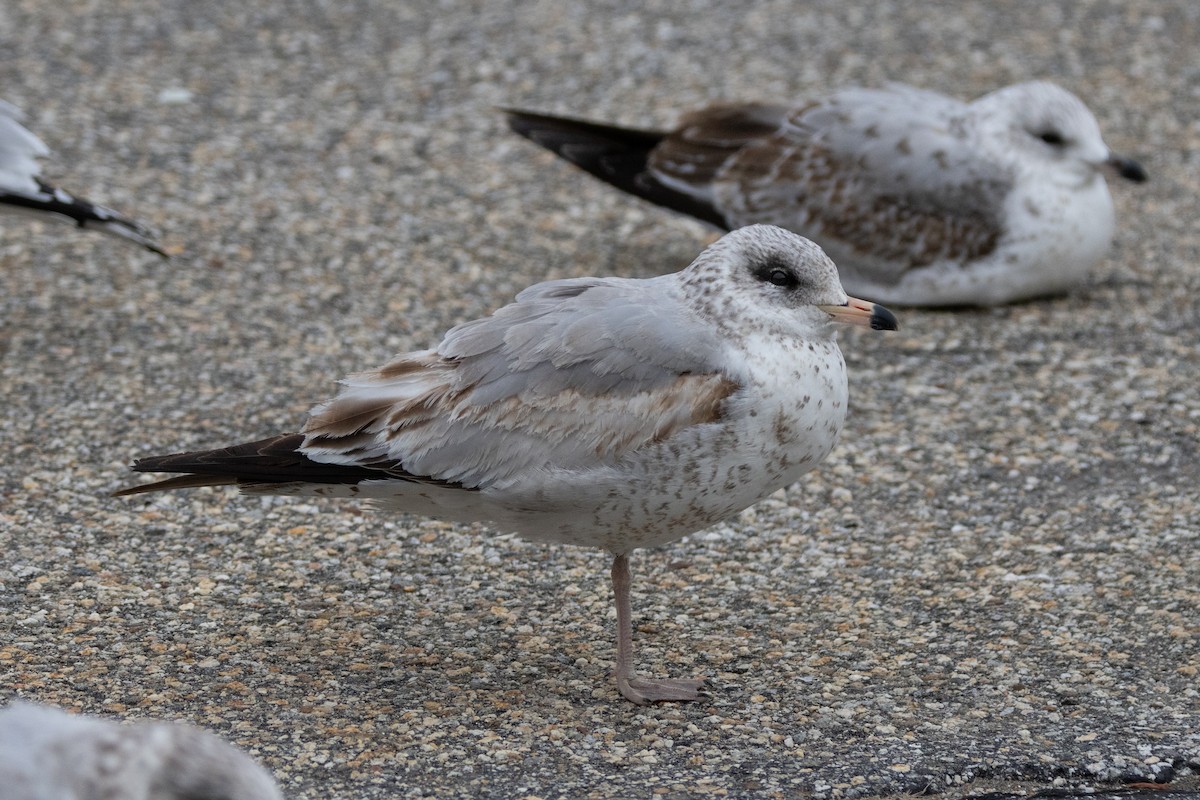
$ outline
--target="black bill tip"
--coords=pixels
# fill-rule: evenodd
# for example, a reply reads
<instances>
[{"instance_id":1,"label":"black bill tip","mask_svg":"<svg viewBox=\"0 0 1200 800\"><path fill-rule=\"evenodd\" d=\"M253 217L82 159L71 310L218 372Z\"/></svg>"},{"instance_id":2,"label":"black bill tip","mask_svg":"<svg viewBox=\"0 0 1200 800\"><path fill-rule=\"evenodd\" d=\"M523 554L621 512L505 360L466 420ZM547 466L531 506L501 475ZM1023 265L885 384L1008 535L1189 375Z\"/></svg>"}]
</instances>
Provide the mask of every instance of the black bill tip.
<instances>
[{"instance_id":1,"label":"black bill tip","mask_svg":"<svg viewBox=\"0 0 1200 800\"><path fill-rule=\"evenodd\" d=\"M879 304L875 304L870 319L870 326L872 330L891 331L896 331L900 328L896 317L890 310Z\"/></svg>"},{"instance_id":2,"label":"black bill tip","mask_svg":"<svg viewBox=\"0 0 1200 800\"><path fill-rule=\"evenodd\" d=\"M1138 162L1131 158L1114 155L1108 160L1109 164L1121 177L1136 183L1146 182L1148 179L1148 174L1144 168Z\"/></svg>"}]
</instances>

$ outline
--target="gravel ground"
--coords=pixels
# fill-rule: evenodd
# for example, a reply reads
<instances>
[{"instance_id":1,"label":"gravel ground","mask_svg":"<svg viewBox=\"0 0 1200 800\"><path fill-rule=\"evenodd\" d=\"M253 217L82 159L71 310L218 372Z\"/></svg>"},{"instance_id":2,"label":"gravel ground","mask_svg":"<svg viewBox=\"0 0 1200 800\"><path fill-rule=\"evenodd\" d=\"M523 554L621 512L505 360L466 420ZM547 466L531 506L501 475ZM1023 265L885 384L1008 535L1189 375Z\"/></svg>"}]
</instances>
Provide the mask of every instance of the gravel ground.
<instances>
[{"instance_id":1,"label":"gravel ground","mask_svg":"<svg viewBox=\"0 0 1200 800\"><path fill-rule=\"evenodd\" d=\"M1193 790L1200 767L1200 558L1197 229L1200 5L1177 2L758 3L745 15L722 3L395 3L384 0L5 2L0 7L0 95L22 107L54 151L48 177L157 226L174 257L168 264L115 240L12 217L0 218L0 536L0 701L16 695L98 714L190 720L223 735L261 759L294 798L856 796L914 792L1027 792L1037 788L1158 781ZM605 555L533 544L419 518L376 515L352 503L247 498L208 490L135 500L110 499L135 455L224 444L292 429L342 374L431 343L453 322L485 313L539 279L592 274L646 276L686 266L711 235L702 226L618 194L505 131L494 106L509 105L652 125L714 98L798 98L828 87L898 80L966 97L1033 76L1055 79L1088 101L1114 149L1143 159L1153 182L1114 186L1120 226L1114 251L1088 287L1067 298L988 311L901 312L901 334L844 336L853 402L845 439L822 469L727 524L634 559L640 664L661 673L712 675L710 701L640 709L620 700L609 678L615 638Z\"/></svg>"}]
</instances>

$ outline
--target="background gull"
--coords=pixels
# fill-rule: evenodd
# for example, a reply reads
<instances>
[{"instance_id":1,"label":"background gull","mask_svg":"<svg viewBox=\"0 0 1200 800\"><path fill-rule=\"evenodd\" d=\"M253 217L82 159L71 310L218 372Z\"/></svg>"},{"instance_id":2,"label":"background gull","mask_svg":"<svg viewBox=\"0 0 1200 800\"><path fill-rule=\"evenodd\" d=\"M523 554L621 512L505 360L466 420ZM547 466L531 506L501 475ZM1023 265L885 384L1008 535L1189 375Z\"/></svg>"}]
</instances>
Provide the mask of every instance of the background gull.
<instances>
[{"instance_id":1,"label":"background gull","mask_svg":"<svg viewBox=\"0 0 1200 800\"><path fill-rule=\"evenodd\" d=\"M48 216L72 223L81 228L101 231L133 242L165 258L166 254L155 242L153 232L143 225L112 210L48 184L40 178L38 159L49 154L49 150L43 142L23 125L24 115L12 105L0 99L0 209L44 217Z\"/></svg>"},{"instance_id":2,"label":"background gull","mask_svg":"<svg viewBox=\"0 0 1200 800\"><path fill-rule=\"evenodd\" d=\"M129 725L69 713L53 708L18 701L0 712L0 794L7 800L214 800L280 800L282 796L269 773L243 753L212 734L187 725L143 722Z\"/></svg>"},{"instance_id":3,"label":"background gull","mask_svg":"<svg viewBox=\"0 0 1200 800\"><path fill-rule=\"evenodd\" d=\"M1135 161L1113 154L1103 141L1095 117L1077 97L1052 83L1040 81L1012 85L966 104L940 94L894 83L882 89L848 88L795 107L754 103L717 105L688 114L674 131L643 131L519 111L507 112L512 129L621 189L726 229L753 223L772 223L811 237L830 253L848 290L878 301L914 305L992 305L1063 292L1080 283L1110 248L1115 216L1102 169L1140 183L1147 175Z\"/></svg>"},{"instance_id":4,"label":"background gull","mask_svg":"<svg viewBox=\"0 0 1200 800\"><path fill-rule=\"evenodd\" d=\"M752 226L725 235L681 272L647 280L586 278L535 284L490 317L456 326L434 349L402 354L375 371L350 376L336 399L316 407L301 432L216 450L140 459L134 469L186 474L120 493L232 484L251 492L371 498L391 508L462 522L486 521L532 540L605 548L614 555L612 575L618 622L617 683L623 695L634 702L696 700L703 679L644 679L634 675L628 556L634 548L658 546L727 519L806 473L829 454L841 429L847 405L846 370L833 333L835 321L895 331L895 318L885 309L845 296L833 264L816 245L794 234L769 226Z\"/></svg>"}]
</instances>

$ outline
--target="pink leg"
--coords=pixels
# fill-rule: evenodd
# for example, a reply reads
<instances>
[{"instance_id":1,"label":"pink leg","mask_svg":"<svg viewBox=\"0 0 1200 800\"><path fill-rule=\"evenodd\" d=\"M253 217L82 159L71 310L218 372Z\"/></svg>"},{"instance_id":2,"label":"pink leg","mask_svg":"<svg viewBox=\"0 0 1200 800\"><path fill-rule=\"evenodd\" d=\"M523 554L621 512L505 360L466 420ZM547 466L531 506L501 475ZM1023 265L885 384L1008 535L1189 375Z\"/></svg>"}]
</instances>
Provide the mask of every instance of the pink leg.
<instances>
[{"instance_id":1,"label":"pink leg","mask_svg":"<svg viewBox=\"0 0 1200 800\"><path fill-rule=\"evenodd\" d=\"M662 701L693 701L700 698L705 679L649 679L636 676L633 670L632 616L630 598L630 587L631 583L628 554L618 554L614 559L611 575L616 604L618 631L616 673L618 688L624 697L638 705Z\"/></svg>"}]
</instances>

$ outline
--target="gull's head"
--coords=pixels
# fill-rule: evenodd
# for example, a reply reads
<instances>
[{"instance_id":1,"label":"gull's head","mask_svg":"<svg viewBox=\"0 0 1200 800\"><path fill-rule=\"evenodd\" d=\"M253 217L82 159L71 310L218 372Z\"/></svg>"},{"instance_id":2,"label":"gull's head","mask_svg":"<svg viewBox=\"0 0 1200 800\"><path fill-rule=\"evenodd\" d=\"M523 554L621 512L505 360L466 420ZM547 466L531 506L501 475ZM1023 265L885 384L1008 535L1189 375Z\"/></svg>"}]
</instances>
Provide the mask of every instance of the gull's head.
<instances>
[{"instance_id":1,"label":"gull's head","mask_svg":"<svg viewBox=\"0 0 1200 800\"><path fill-rule=\"evenodd\" d=\"M705 250L680 276L698 309L724 327L751 326L778 334L806 338L832 335L832 322L855 324L877 330L897 330L897 319L886 308L847 296L842 287L835 265L818 245L803 237L772 225L751 225L728 233Z\"/></svg>"},{"instance_id":2,"label":"gull's head","mask_svg":"<svg viewBox=\"0 0 1200 800\"><path fill-rule=\"evenodd\" d=\"M1134 160L1112 152L1104 142L1096 119L1084 103L1071 92L1047 81L1033 81L1006 87L979 98L971 105L983 126L998 135L1001 146L1015 153L1034 171L1058 170L1082 181L1090 180L1102 168L1131 181L1142 182L1148 178L1145 170Z\"/></svg>"}]
</instances>

